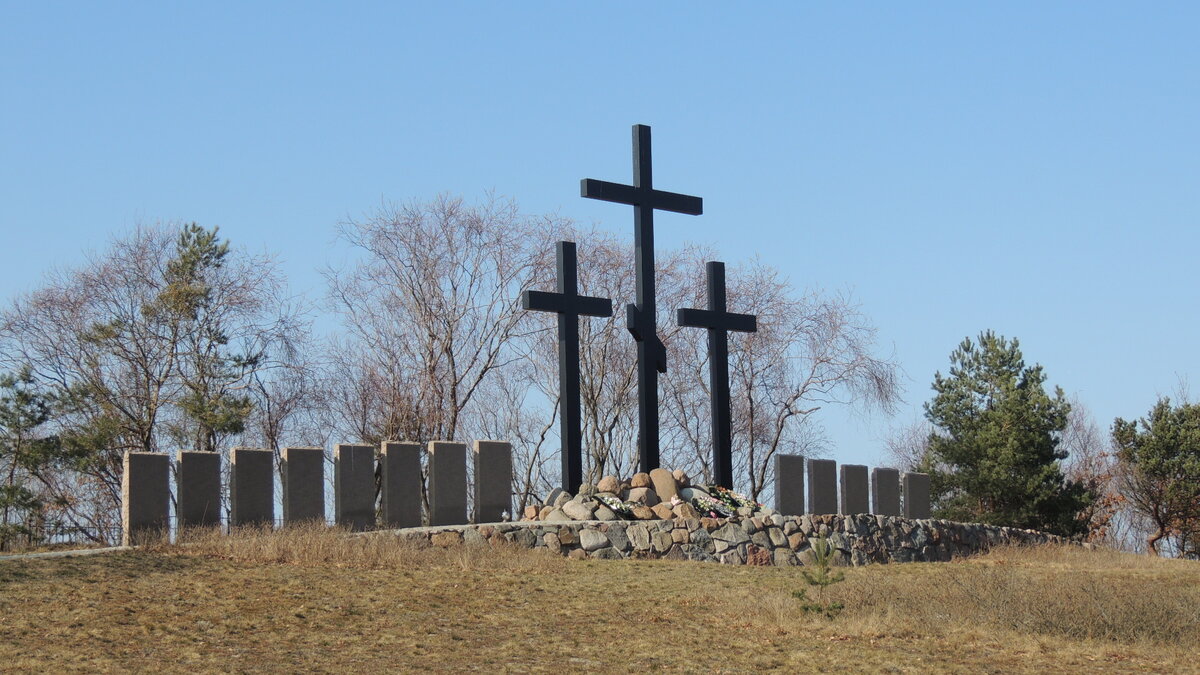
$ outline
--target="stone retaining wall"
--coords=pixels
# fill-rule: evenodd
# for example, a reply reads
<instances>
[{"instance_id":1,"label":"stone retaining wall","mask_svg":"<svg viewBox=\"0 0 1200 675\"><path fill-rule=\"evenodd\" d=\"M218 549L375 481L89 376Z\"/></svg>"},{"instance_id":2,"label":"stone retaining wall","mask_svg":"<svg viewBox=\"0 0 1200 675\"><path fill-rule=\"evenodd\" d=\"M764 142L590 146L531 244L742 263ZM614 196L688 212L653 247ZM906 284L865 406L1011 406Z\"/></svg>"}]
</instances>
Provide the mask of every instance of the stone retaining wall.
<instances>
[{"instance_id":1,"label":"stone retaining wall","mask_svg":"<svg viewBox=\"0 0 1200 675\"><path fill-rule=\"evenodd\" d=\"M387 532L434 546L511 544L527 548L544 548L572 558L620 559L625 558L658 558L739 564L788 566L807 563L812 557L810 540L825 535L836 549L834 560L837 565L925 561L948 561L953 557L980 553L996 545L1015 544L1069 543L1068 539L1035 531L940 520L911 520L900 517L873 515L819 515L785 516L771 514L749 518L713 519L678 518L671 520L631 521L606 521L520 522L402 529Z\"/></svg>"}]
</instances>

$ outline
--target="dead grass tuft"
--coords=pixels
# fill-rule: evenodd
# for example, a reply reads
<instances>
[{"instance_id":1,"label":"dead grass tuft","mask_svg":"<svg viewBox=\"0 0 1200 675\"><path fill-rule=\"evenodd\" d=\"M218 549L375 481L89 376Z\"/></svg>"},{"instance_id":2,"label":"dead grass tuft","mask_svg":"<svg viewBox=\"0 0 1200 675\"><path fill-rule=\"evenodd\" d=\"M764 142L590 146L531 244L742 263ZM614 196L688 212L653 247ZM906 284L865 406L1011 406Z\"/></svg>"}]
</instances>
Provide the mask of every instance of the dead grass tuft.
<instances>
[{"instance_id":1,"label":"dead grass tuft","mask_svg":"<svg viewBox=\"0 0 1200 675\"><path fill-rule=\"evenodd\" d=\"M772 625L834 625L864 633L949 634L980 626L1031 638L1054 637L1128 644L1180 646L1200 644L1200 565L1187 561L1154 559L1106 550L1091 551L1075 547L1000 547L987 554L949 564L900 566L894 569L870 567L847 570L846 582L830 587L829 598L846 604L842 616L834 623L808 616L782 593L771 593L745 600L747 615L766 617Z\"/></svg>"}]
</instances>

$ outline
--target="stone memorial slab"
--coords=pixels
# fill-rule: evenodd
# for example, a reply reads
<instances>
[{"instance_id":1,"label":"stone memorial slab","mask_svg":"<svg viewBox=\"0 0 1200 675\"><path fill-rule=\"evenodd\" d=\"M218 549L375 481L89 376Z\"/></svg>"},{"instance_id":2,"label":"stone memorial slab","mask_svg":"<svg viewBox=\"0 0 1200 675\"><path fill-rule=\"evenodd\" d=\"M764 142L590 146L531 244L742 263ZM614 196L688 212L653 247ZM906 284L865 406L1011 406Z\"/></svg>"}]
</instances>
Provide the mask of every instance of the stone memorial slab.
<instances>
[{"instance_id":1,"label":"stone memorial slab","mask_svg":"<svg viewBox=\"0 0 1200 675\"><path fill-rule=\"evenodd\" d=\"M815 515L836 514L838 510L837 495L837 466L835 460L819 459L809 459L807 466L809 478L808 505L808 512Z\"/></svg>"},{"instance_id":2,"label":"stone memorial slab","mask_svg":"<svg viewBox=\"0 0 1200 675\"><path fill-rule=\"evenodd\" d=\"M840 513L846 515L853 515L870 513L869 500L868 467L863 465L840 465L839 472L840 501L839 499Z\"/></svg>"},{"instance_id":3,"label":"stone memorial slab","mask_svg":"<svg viewBox=\"0 0 1200 675\"><path fill-rule=\"evenodd\" d=\"M930 478L928 474L920 473L906 472L902 475L903 497L903 516L912 519L929 519L931 514L930 495Z\"/></svg>"},{"instance_id":4,"label":"stone memorial slab","mask_svg":"<svg viewBox=\"0 0 1200 675\"><path fill-rule=\"evenodd\" d=\"M501 522L503 512L512 515L512 449L510 443L497 441L475 441L473 448L475 472L475 522L480 523Z\"/></svg>"},{"instance_id":5,"label":"stone memorial slab","mask_svg":"<svg viewBox=\"0 0 1200 675\"><path fill-rule=\"evenodd\" d=\"M775 458L775 510L779 513L785 515L802 515L805 511L805 501L804 474L805 458L800 455L777 454Z\"/></svg>"},{"instance_id":6,"label":"stone memorial slab","mask_svg":"<svg viewBox=\"0 0 1200 675\"><path fill-rule=\"evenodd\" d=\"M898 470L889 468L873 468L871 474L871 484L873 513L878 515L895 516L901 515L900 489L900 479Z\"/></svg>"},{"instance_id":7,"label":"stone memorial slab","mask_svg":"<svg viewBox=\"0 0 1200 675\"><path fill-rule=\"evenodd\" d=\"M373 446L365 445L340 444L335 447L334 458L334 486L335 522L339 525L348 527L354 531L361 531L373 528L375 524L375 450Z\"/></svg>"},{"instance_id":8,"label":"stone memorial slab","mask_svg":"<svg viewBox=\"0 0 1200 675\"><path fill-rule=\"evenodd\" d=\"M428 444L429 458L429 484L430 526L467 524L466 455L466 446L462 443L447 441L433 441Z\"/></svg>"},{"instance_id":9,"label":"stone memorial slab","mask_svg":"<svg viewBox=\"0 0 1200 675\"><path fill-rule=\"evenodd\" d=\"M170 501L169 480L169 457L164 453L126 452L123 459L122 490L122 545L131 546L152 542L169 535L169 505Z\"/></svg>"},{"instance_id":10,"label":"stone memorial slab","mask_svg":"<svg viewBox=\"0 0 1200 675\"><path fill-rule=\"evenodd\" d=\"M282 449L281 473L282 495L282 517L285 525L303 522L314 522L325 523L325 499L324 484L325 454L323 448L310 448L290 447Z\"/></svg>"},{"instance_id":11,"label":"stone memorial slab","mask_svg":"<svg viewBox=\"0 0 1200 675\"><path fill-rule=\"evenodd\" d=\"M274 451L265 449L233 448L230 453L230 525L234 527L249 525L264 525L270 527L274 526Z\"/></svg>"},{"instance_id":12,"label":"stone memorial slab","mask_svg":"<svg viewBox=\"0 0 1200 675\"><path fill-rule=\"evenodd\" d=\"M221 492L221 457L217 452L179 451L177 455L177 509L178 523L181 528L218 526L220 522Z\"/></svg>"},{"instance_id":13,"label":"stone memorial slab","mask_svg":"<svg viewBox=\"0 0 1200 675\"><path fill-rule=\"evenodd\" d=\"M395 442L384 442L381 446L380 458L381 496L380 510L384 526L390 528L420 527L421 522L421 447L419 443Z\"/></svg>"}]
</instances>

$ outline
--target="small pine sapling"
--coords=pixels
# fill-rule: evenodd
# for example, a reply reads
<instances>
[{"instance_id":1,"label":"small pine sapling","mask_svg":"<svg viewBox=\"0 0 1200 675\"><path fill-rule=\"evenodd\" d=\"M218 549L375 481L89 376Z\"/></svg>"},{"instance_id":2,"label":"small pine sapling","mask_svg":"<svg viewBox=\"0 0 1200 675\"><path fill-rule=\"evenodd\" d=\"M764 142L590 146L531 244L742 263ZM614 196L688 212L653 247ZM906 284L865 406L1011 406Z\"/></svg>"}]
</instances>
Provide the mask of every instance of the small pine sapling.
<instances>
[{"instance_id":1,"label":"small pine sapling","mask_svg":"<svg viewBox=\"0 0 1200 675\"><path fill-rule=\"evenodd\" d=\"M825 596L826 588L834 584L844 581L845 576L843 572L833 572L831 568L831 560L834 550L831 543L823 536L812 541L813 563L801 571L808 586L817 588L817 597L815 601L808 596L809 589L801 589L794 591L791 595L802 602L801 607L805 613L820 614L831 620L837 616L844 608L844 604L839 602L827 602Z\"/></svg>"}]
</instances>

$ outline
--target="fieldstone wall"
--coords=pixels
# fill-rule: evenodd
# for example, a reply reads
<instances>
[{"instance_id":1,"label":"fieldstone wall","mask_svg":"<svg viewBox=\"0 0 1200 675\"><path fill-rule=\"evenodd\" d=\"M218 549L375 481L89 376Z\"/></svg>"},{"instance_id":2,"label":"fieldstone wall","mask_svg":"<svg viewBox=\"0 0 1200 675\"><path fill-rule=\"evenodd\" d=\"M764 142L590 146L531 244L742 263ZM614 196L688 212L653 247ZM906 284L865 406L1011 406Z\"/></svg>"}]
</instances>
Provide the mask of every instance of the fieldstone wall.
<instances>
[{"instance_id":1,"label":"fieldstone wall","mask_svg":"<svg viewBox=\"0 0 1200 675\"><path fill-rule=\"evenodd\" d=\"M938 520L911 520L900 517L864 514L783 516L766 509L755 517L713 518L680 518L644 521L539 521L401 529L372 535L392 534L434 546L481 545L513 545L529 548L542 548L573 558L621 559L626 558L657 558L738 564L787 566L811 561L811 540L824 535L836 549L834 560L837 565L863 565L872 563L949 561L952 557L980 553L996 545L1070 543L1068 539L1035 531Z\"/></svg>"}]
</instances>

